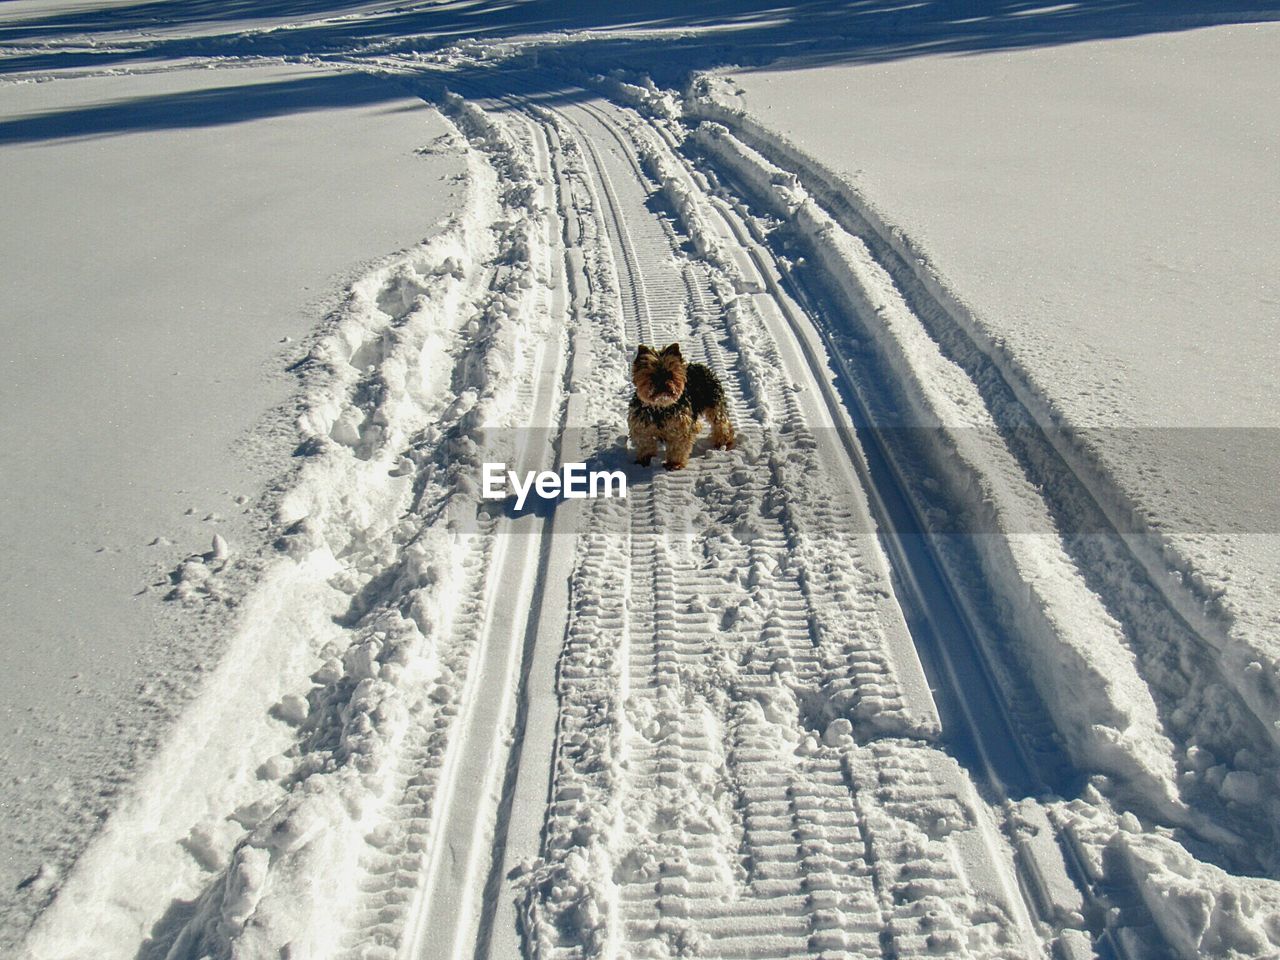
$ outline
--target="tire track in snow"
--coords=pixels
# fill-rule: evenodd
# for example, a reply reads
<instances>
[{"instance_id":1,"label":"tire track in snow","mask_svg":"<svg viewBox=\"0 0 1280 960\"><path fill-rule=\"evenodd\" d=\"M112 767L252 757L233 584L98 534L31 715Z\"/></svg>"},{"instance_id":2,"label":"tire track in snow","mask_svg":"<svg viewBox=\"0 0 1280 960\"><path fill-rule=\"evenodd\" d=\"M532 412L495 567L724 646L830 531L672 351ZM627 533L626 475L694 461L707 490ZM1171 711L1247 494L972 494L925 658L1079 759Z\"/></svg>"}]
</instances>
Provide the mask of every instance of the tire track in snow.
<instances>
[{"instance_id":1,"label":"tire track in snow","mask_svg":"<svg viewBox=\"0 0 1280 960\"><path fill-rule=\"evenodd\" d=\"M971 434L998 438L998 454L974 458L976 444L961 437L963 471L953 450L946 455L954 473L969 472L958 484L970 491L984 486L1001 494L975 506L961 489L953 498L982 524L1049 533L1037 557L1024 543L1001 552L997 538L973 538L986 545L950 563L984 568L990 583L1037 657L1022 672L1036 682L1075 755L1127 780L1125 804L1189 832L1201 853L1233 871L1274 873L1274 819L1270 801L1251 789L1258 772L1275 765L1274 727L1265 721L1273 706L1256 667L1238 672L1248 653L1220 656L1221 637L1176 574L1170 582L1170 556L1160 556L1158 536L1122 534L1135 516L1081 443L1060 429L1013 359L986 341L976 321L902 235L889 229L856 189L753 120L709 99L697 99L690 113L724 122L730 129L726 152L717 150L718 130L703 127L694 136L731 171L746 170L746 196L785 219L800 237L821 233L828 250L842 233L855 260L875 267L842 284L837 298L887 311L884 318L861 327L863 337L884 342L879 371L850 354L846 359L866 378L904 387L909 401L926 410L946 410L945 389L911 382L917 373L942 382L941 365L951 365L968 379L966 390L990 418ZM1057 699L1062 677L1037 675L1036 665L1074 657L1070 644L1087 647L1094 658L1109 656L1115 667L1101 672L1075 699ZM818 216L784 209L786 188L764 187L764 180L780 172L757 149L786 164L821 207ZM935 360L917 348L904 375L896 353L912 335L911 326L934 340ZM1038 513L1019 508L1007 488L1033 484ZM1110 752L1105 737L1092 742L1093 731L1107 732L1124 729L1124 740L1137 745ZM1062 580L1075 581L1075 602L1062 611ZM925 451L915 453L925 471L942 472ZM1043 576L1054 565L1071 567L1069 573ZM865 309L836 307L836 316ZM831 274L831 263L816 272Z\"/></svg>"},{"instance_id":2,"label":"tire track in snow","mask_svg":"<svg viewBox=\"0 0 1280 960\"><path fill-rule=\"evenodd\" d=\"M370 870L363 885L366 900L347 939L349 956L468 957L486 940L494 906L493 871L502 866L501 841L507 830L508 792L523 736L525 664L538 623L535 593L544 586L550 555L543 545L550 525L539 516L481 519L485 534L472 562L474 580L481 593L457 612L458 656L445 664L456 684L436 687L441 703L432 735L422 751L406 751L401 760L406 797L399 810L399 822L383 824L374 834ZM542 468L549 449L541 441L558 418L562 336L552 327L551 335L524 346L528 361L517 379L516 407L524 411L525 428L517 434L510 463L515 470ZM565 307L556 253L555 220L547 217L545 247L552 262L546 265L546 315L558 317ZM551 178L546 145L532 124L528 130L542 188L549 191ZM497 137L488 119L480 139Z\"/></svg>"},{"instance_id":3,"label":"tire track in snow","mask_svg":"<svg viewBox=\"0 0 1280 960\"><path fill-rule=\"evenodd\" d=\"M429 846L443 766L459 710L457 692L441 684L433 689L429 701L400 749L391 804L386 808L351 881L359 895L343 939L344 955L353 958L377 957L379 951L391 957L400 941L416 883ZM478 642L476 624L484 622L483 583L493 539L492 532L474 542L468 557L463 561L457 622L438 654L441 665L452 677L466 676L468 662Z\"/></svg>"},{"instance_id":4,"label":"tire track in snow","mask_svg":"<svg viewBox=\"0 0 1280 960\"><path fill-rule=\"evenodd\" d=\"M780 727L765 711L784 712L773 667L800 677L792 688L807 689L816 670L813 594L818 578L792 571L794 591L768 583L770 609L741 620L740 637L759 637L764 648L744 657L747 670L764 666L764 677L735 689L739 664L719 664L730 676L697 672L697 663L725 652L707 640L737 625L698 607L748 586L795 564L796 536L751 529L744 557L752 584L699 569L692 539L672 532L698 528L697 506L724 468L701 459L680 475L659 475L632 496L628 579L631 583L624 647L613 660L592 663L596 697L616 691L625 707L611 722L584 724L560 742L592 747L593 766L617 758L623 772L604 789L580 764L557 762L556 796L569 798L577 829L552 802L546 849L553 859L534 874L527 933L537 956L595 955L630 943L635 950L693 950L723 956L807 955L812 949L883 946L904 954L938 945L919 930L939 921L925 901L958 891L969 893L967 913L953 918L951 936L974 936L963 920L1010 933L1009 917L978 917L969 880L942 867L911 877L931 839L911 824L899 816L912 805L894 780L906 782L964 825L963 791L939 784L935 750L918 770L902 759L924 751L905 742L868 754L855 777L836 750L809 735L789 781L777 768L747 781L748 765L778 757ZM726 375L746 444L755 441L749 411L761 401L741 389L750 374L750 360L729 364L717 354L715 333L694 330L705 346L692 348ZM616 263L666 270L670 288L682 277L669 252L640 257L628 249L632 230L615 230ZM752 496L788 490L771 477L753 491L745 478L725 486L725 516L751 516ZM592 171L612 209L600 215L606 223L622 221L635 206L620 209L618 184L626 170ZM741 752L721 747L730 719L715 691L731 691ZM574 940L558 936L565 910L593 925ZM585 653L593 639L578 617L572 630L584 649L566 646L566 660ZM692 295L699 285L685 283L691 299L683 312L698 324L711 312ZM644 317L633 306L627 318L631 342L647 333ZM581 604L596 587L583 577L573 586ZM800 612L803 632L785 627L787 608ZM726 856L726 837L741 837L739 857ZM584 817L600 828L585 838L575 833ZM777 828L778 803L786 803L788 831ZM604 124L595 107L579 105L564 114L588 113ZM752 740L753 720L775 739ZM855 673L878 665L847 658ZM566 708L581 700L562 685ZM749 886L773 883L761 898ZM867 749L849 737L845 752ZM752 743L770 745L752 755ZM725 803L694 799L707 794ZM595 151L594 164L609 163Z\"/></svg>"},{"instance_id":5,"label":"tire track in snow","mask_svg":"<svg viewBox=\"0 0 1280 960\"><path fill-rule=\"evenodd\" d=\"M1101 811L1079 801L1067 805L1068 813L1056 804L1046 808L1030 800L1019 804L1003 803L1004 828L1015 844L1019 884L1059 949L1069 955L1096 949L1107 955L1129 958L1156 956L1169 947L1140 897L1136 878L1101 869L1093 823L1074 819L1085 810L1095 815ZM1017 731L1015 749L1033 781L1037 771L1060 771L1070 768L1057 745L1043 704L1036 702L1013 664L1001 661L989 642L977 643L973 626L962 628L971 635L971 655L978 669L1002 695L987 694L987 702L1005 717L1008 730ZM721 201L716 204L733 233L773 288L783 285L794 291L810 316L818 316L802 286L780 263L775 270L755 223L742 214L745 225L734 222L739 209ZM865 445L871 472L880 471L880 480L867 479L867 488L900 497L910 486L893 454L883 448L880 437L872 430ZM835 362L857 402L863 424L869 420L861 380L877 382L859 366L860 378L850 373L849 361L827 327L816 325L823 338L821 350ZM999 745L1013 736L992 736L992 725L975 722L975 714L962 699L958 706L979 743L978 769L986 768L988 779L996 771L984 745ZM895 507L894 529L926 529L923 520L911 518L912 505L903 501ZM940 651L953 690L974 689L978 684L964 682L951 653ZM931 588L930 593L956 595L941 569L938 575L944 582ZM958 617L973 619L969 599L959 597ZM792 315L786 318L801 339L805 336ZM911 560L905 559L898 562L910 570Z\"/></svg>"},{"instance_id":6,"label":"tire track in snow","mask_svg":"<svg viewBox=\"0 0 1280 960\"><path fill-rule=\"evenodd\" d=\"M303 518L288 526L280 548L300 558L328 549L340 560L323 574L346 600L307 691L275 711L300 725L294 746L262 767L284 787L259 787L254 803L226 813L250 830L196 899L161 918L139 956L255 954L394 956L421 917L434 937L441 911L458 923L451 940L469 955L492 854L489 845L529 603L498 603L502 574L529 595L540 558L536 518L475 517L473 492L483 450L520 466L542 465L541 432L524 430L511 439L493 429L553 420L558 393L561 331L550 322L549 229L537 210L536 176L519 157L522 146L460 100L445 100L444 110L471 141L472 203L452 234L392 262L356 286L351 315L314 349L309 362L327 374L303 415L311 455L339 481L303 484L285 507ZM479 815L479 836L457 810ZM461 847L458 870L441 867ZM466 255L445 256L458 245Z\"/></svg>"}]
</instances>

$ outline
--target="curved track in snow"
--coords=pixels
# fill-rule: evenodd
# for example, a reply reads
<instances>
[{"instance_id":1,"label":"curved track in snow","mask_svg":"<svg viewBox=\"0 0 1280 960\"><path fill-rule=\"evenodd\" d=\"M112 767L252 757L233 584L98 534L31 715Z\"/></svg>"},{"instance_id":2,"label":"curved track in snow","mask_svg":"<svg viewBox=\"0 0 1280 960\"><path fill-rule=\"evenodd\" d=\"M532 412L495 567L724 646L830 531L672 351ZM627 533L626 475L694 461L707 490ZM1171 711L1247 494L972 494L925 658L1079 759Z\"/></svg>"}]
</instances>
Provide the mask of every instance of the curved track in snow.
<instances>
[{"instance_id":1,"label":"curved track in snow","mask_svg":"<svg viewBox=\"0 0 1280 960\"><path fill-rule=\"evenodd\" d=\"M965 616L921 538L899 533L909 508L881 449L865 451L842 394L828 378L826 347L774 261L725 202L687 199L707 183L658 134L612 104L583 101L534 114L578 146L572 175L560 177L562 216L582 221L564 234L590 250L569 258L597 280L586 316L619 321L622 337L574 327L573 348L613 358L615 378L636 343L681 340L688 356L710 364L725 382L743 441L727 465L699 457L686 472L639 478L624 518L599 510L586 523L571 584L569 631L559 668L559 726L542 861L523 882L529 889L521 924L526 952L577 956L586 941L602 952L696 951L711 956L790 956L828 949L901 956L951 946L1037 956L1074 903L1065 860L1054 842L1018 845L1002 834L1010 822L982 799L1021 798L1044 788L1042 770L1062 771L1064 759L1043 730L1014 729ZM603 391L596 381L567 384L621 421L626 390ZM864 488L870 495L804 497L804 478L833 475L846 491ZM738 521L709 554L705 537L709 488L718 514ZM699 245L733 247L730 273L697 253ZM561 940L565 915L586 912L593 924ZM941 724L919 660L928 663L947 723ZM930 742L942 730L953 754L969 763L975 777ZM593 797L602 764L612 772L607 791ZM608 419L591 425L605 446L612 440ZM832 574L830 558L852 559L851 568ZM802 720L790 728L776 716L793 712ZM797 447L824 461L796 462ZM790 764L779 759L787 744L799 754ZM872 512L889 537L873 537ZM853 607L862 622L836 621Z\"/></svg>"},{"instance_id":2,"label":"curved track in snow","mask_svg":"<svg viewBox=\"0 0 1280 960\"><path fill-rule=\"evenodd\" d=\"M944 459L997 521L1031 521L1048 510L998 432L976 429L944 451L876 426L904 412L981 429L984 396L927 334L899 264L827 210L836 205L744 129L682 122L656 109L645 87L610 83L532 100L511 71L491 90L474 81L439 99L473 170L468 204L441 239L389 260L365 277L311 352L317 385L303 418L309 462L281 525L289 594L334 613L320 630L286 602L262 628L302 636L282 696L258 703L239 750L217 748L226 720L191 757L173 793L230 783L192 809L151 800L117 823L31 940L33 957L56 958L89 944L100 957L298 956L414 960L574 960L598 957L1162 957L1183 948L1144 880L1141 811L1161 843L1188 840L1204 858L1238 866L1263 817L1261 801L1222 808L1181 787L1196 738L1166 721L1172 692L1148 681L1159 655L1130 644L1053 538L945 538L930 533L945 496L925 481ZM733 452L698 446L684 471L637 467L624 450L630 359L638 345L675 342L722 379L739 439ZM561 502L531 511L477 500L480 462L502 456L518 471L578 462L627 472L627 499ZM103 932L81 939L69 911L105 898L122 851L168 878L163 897L127 890L114 899ZM1052 695L1051 680L1104 672L1078 659L1082 642L1115 647L1114 672L1093 687ZM1234 699L1223 743L1264 752L1266 737ZM388 56L375 65L426 85L421 67Z\"/></svg>"}]
</instances>

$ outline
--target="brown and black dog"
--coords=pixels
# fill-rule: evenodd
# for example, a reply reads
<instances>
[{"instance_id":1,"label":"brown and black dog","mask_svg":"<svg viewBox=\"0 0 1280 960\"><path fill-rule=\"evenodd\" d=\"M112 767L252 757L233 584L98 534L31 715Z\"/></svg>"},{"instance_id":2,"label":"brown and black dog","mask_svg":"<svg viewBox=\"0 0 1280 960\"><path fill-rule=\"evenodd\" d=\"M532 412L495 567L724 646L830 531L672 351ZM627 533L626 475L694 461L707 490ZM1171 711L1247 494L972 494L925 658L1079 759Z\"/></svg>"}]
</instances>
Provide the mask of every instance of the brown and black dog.
<instances>
[{"instance_id":1,"label":"brown and black dog","mask_svg":"<svg viewBox=\"0 0 1280 960\"><path fill-rule=\"evenodd\" d=\"M714 372L703 364L684 362L678 344L673 343L658 351L641 344L633 362L632 377L635 389L628 411L628 423L631 440L637 450L637 462L646 466L657 452L660 442L666 445L665 467L673 471L686 466L699 426L700 416L710 424L712 445L718 448L733 449L734 431L728 415L724 391Z\"/></svg>"}]
</instances>

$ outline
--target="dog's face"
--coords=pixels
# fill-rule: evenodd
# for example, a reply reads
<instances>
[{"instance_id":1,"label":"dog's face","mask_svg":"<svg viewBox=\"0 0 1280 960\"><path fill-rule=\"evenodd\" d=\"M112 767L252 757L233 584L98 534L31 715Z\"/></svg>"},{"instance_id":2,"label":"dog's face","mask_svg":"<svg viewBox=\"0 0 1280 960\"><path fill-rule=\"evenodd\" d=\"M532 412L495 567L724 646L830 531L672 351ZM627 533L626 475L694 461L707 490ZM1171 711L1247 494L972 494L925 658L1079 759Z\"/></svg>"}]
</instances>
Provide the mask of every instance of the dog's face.
<instances>
[{"instance_id":1,"label":"dog's face","mask_svg":"<svg viewBox=\"0 0 1280 960\"><path fill-rule=\"evenodd\" d=\"M643 404L661 408L674 404L684 392L686 381L686 367L678 345L673 343L659 351L644 345L640 346L633 362L632 377L638 397Z\"/></svg>"}]
</instances>

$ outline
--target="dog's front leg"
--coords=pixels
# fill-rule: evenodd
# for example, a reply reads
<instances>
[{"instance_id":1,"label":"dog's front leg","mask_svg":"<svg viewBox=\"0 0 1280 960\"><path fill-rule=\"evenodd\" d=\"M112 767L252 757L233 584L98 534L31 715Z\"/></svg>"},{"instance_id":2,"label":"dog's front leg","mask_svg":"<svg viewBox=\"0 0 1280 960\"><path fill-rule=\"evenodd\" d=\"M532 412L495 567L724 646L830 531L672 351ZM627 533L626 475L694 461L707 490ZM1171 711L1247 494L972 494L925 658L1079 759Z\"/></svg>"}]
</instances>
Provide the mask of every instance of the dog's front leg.
<instances>
[{"instance_id":1,"label":"dog's front leg","mask_svg":"<svg viewBox=\"0 0 1280 960\"><path fill-rule=\"evenodd\" d=\"M658 451L658 435L646 425L632 422L631 427L631 441L636 449L636 462L642 465L647 466Z\"/></svg>"},{"instance_id":2,"label":"dog's front leg","mask_svg":"<svg viewBox=\"0 0 1280 960\"><path fill-rule=\"evenodd\" d=\"M676 470L683 469L687 464L694 442L693 432L690 431L669 439L667 443L667 455L663 466L669 470Z\"/></svg>"}]
</instances>

